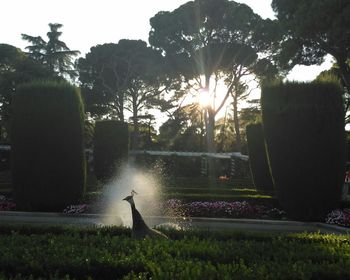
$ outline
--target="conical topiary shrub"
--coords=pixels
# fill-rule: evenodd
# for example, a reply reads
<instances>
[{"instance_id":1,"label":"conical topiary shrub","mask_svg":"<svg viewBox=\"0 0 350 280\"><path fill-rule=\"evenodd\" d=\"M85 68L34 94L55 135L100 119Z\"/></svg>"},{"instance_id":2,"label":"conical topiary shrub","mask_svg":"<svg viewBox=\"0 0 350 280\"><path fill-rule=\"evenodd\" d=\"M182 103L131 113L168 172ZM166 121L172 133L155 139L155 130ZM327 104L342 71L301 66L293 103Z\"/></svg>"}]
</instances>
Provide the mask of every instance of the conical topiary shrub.
<instances>
[{"instance_id":1,"label":"conical topiary shrub","mask_svg":"<svg viewBox=\"0 0 350 280\"><path fill-rule=\"evenodd\" d=\"M49 81L40 81L22 85L17 90L14 96L12 107L13 111L11 133L11 163L14 199L19 210L44 211L62 211L67 205L76 203L82 198L85 188L86 173L85 168L84 141L83 137L84 131L84 109L79 90L68 83Z\"/></svg>"},{"instance_id":2,"label":"conical topiary shrub","mask_svg":"<svg viewBox=\"0 0 350 280\"><path fill-rule=\"evenodd\" d=\"M264 132L272 175L280 204L291 218L303 220L322 220L328 211L335 207L340 200L342 187L344 180L346 154L344 120L344 111L342 95L343 91L339 84L334 82L323 82L303 83L290 82L286 83L277 83L263 86L261 101Z\"/></svg>"},{"instance_id":3,"label":"conical topiary shrub","mask_svg":"<svg viewBox=\"0 0 350 280\"><path fill-rule=\"evenodd\" d=\"M246 127L246 134L248 147L249 159L249 163L254 185L257 190L271 192L273 191L273 184L268 163L266 150L265 146L265 142L262 125L260 122L255 124L251 124Z\"/></svg>"}]
</instances>

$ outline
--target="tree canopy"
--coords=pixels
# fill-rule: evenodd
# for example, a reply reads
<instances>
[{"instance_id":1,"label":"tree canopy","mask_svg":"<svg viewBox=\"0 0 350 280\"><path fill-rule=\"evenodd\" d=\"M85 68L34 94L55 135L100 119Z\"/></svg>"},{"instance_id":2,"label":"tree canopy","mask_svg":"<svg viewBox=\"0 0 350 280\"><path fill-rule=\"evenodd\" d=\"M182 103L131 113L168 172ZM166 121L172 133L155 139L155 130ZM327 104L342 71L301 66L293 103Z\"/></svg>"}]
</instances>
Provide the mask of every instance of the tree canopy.
<instances>
[{"instance_id":1,"label":"tree canopy","mask_svg":"<svg viewBox=\"0 0 350 280\"><path fill-rule=\"evenodd\" d=\"M261 36L261 23L265 26L261 17L253 12L247 5L225 0L195 0L187 3L172 12L160 12L150 20L152 28L149 37L150 44L164 53L174 72L177 72L184 82L188 82L189 88L197 90L204 89L210 92L212 99L211 105L206 108L207 132L207 147L209 151L214 151L214 137L215 117L231 94L237 93L237 87L241 85L244 76L255 73L258 68L261 74L270 65L266 59L260 59L259 54L268 45L264 41L267 37ZM227 84L227 92L219 102L215 92L216 84L221 78Z\"/></svg>"},{"instance_id":2,"label":"tree canopy","mask_svg":"<svg viewBox=\"0 0 350 280\"><path fill-rule=\"evenodd\" d=\"M28 55L32 58L40 61L53 71L64 77L64 76L68 75L68 77L73 78L76 76L74 65L73 57L77 56L80 52L76 50L70 50L64 42L58 38L63 34L58 30L64 26L58 23L49 23L50 30L47 34L48 40L46 41L40 36L33 36L25 34L22 34L22 39L27 41L32 44L26 47L28 51Z\"/></svg>"},{"instance_id":3,"label":"tree canopy","mask_svg":"<svg viewBox=\"0 0 350 280\"><path fill-rule=\"evenodd\" d=\"M349 91L350 87L350 68L348 62L350 58L350 2L347 0L311 0L307 1L299 0L273 0L272 5L273 9L276 13L282 32L282 40L281 47L277 53L277 56L280 66L285 69L289 69L298 64L310 65L322 63L326 54L331 55L337 62L344 83Z\"/></svg>"},{"instance_id":4,"label":"tree canopy","mask_svg":"<svg viewBox=\"0 0 350 280\"><path fill-rule=\"evenodd\" d=\"M121 40L116 44L106 44L93 47L86 57L79 60L79 64L80 80L85 93L87 102L90 104L90 112L100 116L106 114L112 117L114 116L121 120L125 119L125 109L132 113L133 129L134 136L133 146L137 147L137 143L139 128L139 119L143 117L140 113L147 114L147 110L153 107L154 101L160 98L160 94L164 92L169 86L168 79L164 74L163 63L163 57L159 52L147 46L146 42L139 40Z\"/></svg>"},{"instance_id":5,"label":"tree canopy","mask_svg":"<svg viewBox=\"0 0 350 280\"><path fill-rule=\"evenodd\" d=\"M0 44L0 118L1 132L7 132L6 135L1 133L1 138L6 139L9 131L9 123L11 112L11 101L16 89L19 84L33 80L48 78L55 78L55 74L39 62L34 60L29 57L19 49L11 45L5 44Z\"/></svg>"}]
</instances>

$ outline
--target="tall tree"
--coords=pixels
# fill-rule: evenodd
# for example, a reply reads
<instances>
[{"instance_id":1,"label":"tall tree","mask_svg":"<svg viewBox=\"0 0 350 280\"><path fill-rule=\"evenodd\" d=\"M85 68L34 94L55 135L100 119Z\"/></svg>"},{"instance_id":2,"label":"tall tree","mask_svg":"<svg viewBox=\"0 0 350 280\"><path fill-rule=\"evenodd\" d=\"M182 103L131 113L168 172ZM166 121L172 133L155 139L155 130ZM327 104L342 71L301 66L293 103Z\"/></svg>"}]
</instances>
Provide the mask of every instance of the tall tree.
<instances>
[{"instance_id":1,"label":"tall tree","mask_svg":"<svg viewBox=\"0 0 350 280\"><path fill-rule=\"evenodd\" d=\"M34 60L29 57L18 48L5 44L0 44L0 127L0 138L8 140L7 138L9 134L9 122L11 115L11 104L13 95L16 91L17 86L22 83L28 82L35 79L41 79L48 78L52 79L56 77L55 74L39 62Z\"/></svg>"},{"instance_id":2,"label":"tall tree","mask_svg":"<svg viewBox=\"0 0 350 280\"><path fill-rule=\"evenodd\" d=\"M99 119L105 117L118 119L124 122L124 114L125 100L123 88L125 87L125 78L126 74L124 70L127 66L125 61L119 59L120 50L117 44L110 43L110 44L97 45L91 48L89 53L86 54L85 58L79 58L78 63L79 78L80 84L86 105L86 110L90 113L91 117Z\"/></svg>"},{"instance_id":3,"label":"tall tree","mask_svg":"<svg viewBox=\"0 0 350 280\"><path fill-rule=\"evenodd\" d=\"M320 64L324 61L324 57L328 54L334 58L339 68L339 73L348 92L350 92L350 66L349 62L350 56L350 2L347 0L310 0L306 1L300 0L273 0L272 5L273 9L276 13L282 32L281 47L277 52L276 57L281 67L288 70L297 64L309 65L316 64Z\"/></svg>"},{"instance_id":4,"label":"tall tree","mask_svg":"<svg viewBox=\"0 0 350 280\"><path fill-rule=\"evenodd\" d=\"M132 115L133 129L132 145L133 149L138 149L139 129L139 120L144 116L141 114L147 114L147 110L151 108L155 102L168 88L169 84L162 67L163 61L163 57L159 52L152 49L143 41L139 40L121 40L116 44L105 44L91 48L90 53L86 57L79 60L80 80L85 91L92 104L103 109L112 110L108 113L113 116L115 114L120 120L124 120L125 116L124 110L130 111ZM106 110L100 110L100 113L106 113Z\"/></svg>"},{"instance_id":5,"label":"tall tree","mask_svg":"<svg viewBox=\"0 0 350 280\"><path fill-rule=\"evenodd\" d=\"M71 79L72 78L76 77L76 72L74 68L74 64L73 57L77 56L80 52L76 50L70 50L64 42L59 39L62 34L63 33L58 30L64 26L58 23L49 23L50 30L47 34L48 40L46 41L40 36L33 36L25 34L22 34L22 39L28 41L32 45L25 47L28 51L29 56L35 59L40 61L49 67L53 71L64 77L68 75Z\"/></svg>"},{"instance_id":6,"label":"tall tree","mask_svg":"<svg viewBox=\"0 0 350 280\"><path fill-rule=\"evenodd\" d=\"M181 78L188 83L189 88L198 90L203 88L205 92L209 92L211 97L211 104L206 107L207 141L207 151L215 151L214 136L215 118L231 94L236 95L241 94L237 90L243 82L243 78L258 68L262 69L258 53L262 51L266 44L261 43L261 33L257 37L257 29L264 21L246 5L227 0L196 0L187 3L172 12L160 12L150 20L152 28L149 38L150 45L164 53L175 70L181 73ZM227 86L227 91L220 101L215 89L218 82L223 79ZM269 65L263 59L265 66Z\"/></svg>"}]
</instances>

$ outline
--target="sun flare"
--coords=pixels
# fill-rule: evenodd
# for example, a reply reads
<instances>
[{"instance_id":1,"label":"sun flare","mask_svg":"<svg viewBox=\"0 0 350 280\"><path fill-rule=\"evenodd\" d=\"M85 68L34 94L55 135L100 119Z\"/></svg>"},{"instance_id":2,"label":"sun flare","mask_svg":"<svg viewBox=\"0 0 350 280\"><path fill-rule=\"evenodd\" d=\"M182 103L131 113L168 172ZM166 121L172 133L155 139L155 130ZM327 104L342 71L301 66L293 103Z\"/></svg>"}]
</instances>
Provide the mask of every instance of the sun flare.
<instances>
[{"instance_id":1,"label":"sun flare","mask_svg":"<svg viewBox=\"0 0 350 280\"><path fill-rule=\"evenodd\" d=\"M198 101L199 105L203 108L206 108L211 105L212 99L211 101L211 97L208 91L206 90L201 90L199 94L198 95Z\"/></svg>"}]
</instances>

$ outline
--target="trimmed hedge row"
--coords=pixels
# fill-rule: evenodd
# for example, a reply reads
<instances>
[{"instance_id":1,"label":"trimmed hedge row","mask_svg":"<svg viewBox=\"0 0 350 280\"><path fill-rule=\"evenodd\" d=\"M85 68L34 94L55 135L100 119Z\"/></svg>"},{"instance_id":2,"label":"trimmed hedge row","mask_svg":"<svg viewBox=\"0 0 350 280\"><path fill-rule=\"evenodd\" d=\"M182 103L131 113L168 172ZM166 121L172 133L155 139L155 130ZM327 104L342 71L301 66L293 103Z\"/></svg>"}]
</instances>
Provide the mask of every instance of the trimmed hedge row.
<instances>
[{"instance_id":1,"label":"trimmed hedge row","mask_svg":"<svg viewBox=\"0 0 350 280\"><path fill-rule=\"evenodd\" d=\"M183 231L166 231L171 240L158 240L152 239L134 240L124 235L114 235L115 231L104 231L98 230L92 231L82 230L57 234L47 230L47 233L30 232L24 234L20 231L11 230L10 234L3 234L0 238L0 275L6 277L13 277L18 275L22 277L47 278L54 277L58 278L95 279L229 279L235 278L242 279L348 279L350 275L350 236L331 236L316 234L260 234L233 232Z\"/></svg>"},{"instance_id":2,"label":"trimmed hedge row","mask_svg":"<svg viewBox=\"0 0 350 280\"><path fill-rule=\"evenodd\" d=\"M246 134L248 147L249 157L249 163L252 176L254 184L257 190L266 191L273 191L274 189L269 167L265 145L265 140L261 123L257 123L255 124L251 124L246 127Z\"/></svg>"},{"instance_id":3,"label":"trimmed hedge row","mask_svg":"<svg viewBox=\"0 0 350 280\"><path fill-rule=\"evenodd\" d=\"M14 97L12 106L13 110L11 134L11 156L13 191L18 210L45 211L62 211L67 205L75 203L82 197L85 189L85 181L86 175L83 139L84 127L84 108L79 90L67 83L50 81L39 81L22 85L18 88Z\"/></svg>"},{"instance_id":4,"label":"trimmed hedge row","mask_svg":"<svg viewBox=\"0 0 350 280\"><path fill-rule=\"evenodd\" d=\"M270 168L280 204L291 218L302 220L322 220L329 211L336 208L341 198L341 192L344 180L346 155L344 113L342 94L343 90L339 84L332 82L321 82L305 83L290 82L263 85L261 99L263 124L269 158Z\"/></svg>"},{"instance_id":5,"label":"trimmed hedge row","mask_svg":"<svg viewBox=\"0 0 350 280\"><path fill-rule=\"evenodd\" d=\"M118 169L123 162L128 156L129 142L129 134L128 127L127 123L119 121L113 120L97 121L95 125L93 142L94 146L94 168L95 174L98 180L106 181L110 179L118 173Z\"/></svg>"}]
</instances>

